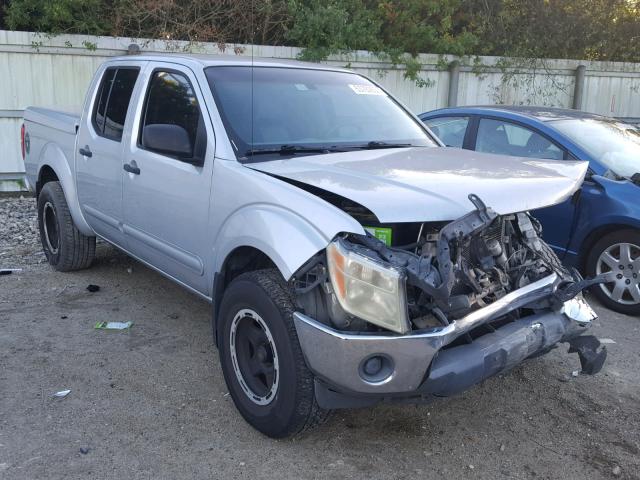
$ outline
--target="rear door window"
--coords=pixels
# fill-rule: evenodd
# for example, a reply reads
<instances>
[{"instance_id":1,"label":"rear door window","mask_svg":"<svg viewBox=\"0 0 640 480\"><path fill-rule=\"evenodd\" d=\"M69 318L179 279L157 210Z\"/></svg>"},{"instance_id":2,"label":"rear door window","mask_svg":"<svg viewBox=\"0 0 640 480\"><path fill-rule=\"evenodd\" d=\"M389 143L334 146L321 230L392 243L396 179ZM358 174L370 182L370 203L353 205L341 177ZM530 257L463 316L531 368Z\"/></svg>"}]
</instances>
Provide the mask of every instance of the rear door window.
<instances>
[{"instance_id":1,"label":"rear door window","mask_svg":"<svg viewBox=\"0 0 640 480\"><path fill-rule=\"evenodd\" d=\"M115 68L109 68L104 72L101 84L99 90L93 117L93 126L97 133L101 135L104 130L105 114L107 103L109 95L117 69Z\"/></svg>"},{"instance_id":2,"label":"rear door window","mask_svg":"<svg viewBox=\"0 0 640 480\"><path fill-rule=\"evenodd\" d=\"M101 136L118 142L121 140L126 119L126 116L130 101L139 72L139 68L129 67L115 67L105 70L99 90L93 117L92 122L94 128L97 134Z\"/></svg>"},{"instance_id":3,"label":"rear door window","mask_svg":"<svg viewBox=\"0 0 640 480\"><path fill-rule=\"evenodd\" d=\"M464 140L469 121L469 117L464 117L453 116L449 117L442 117L427 119L423 121L441 141L447 146L461 148L463 147Z\"/></svg>"},{"instance_id":4,"label":"rear door window","mask_svg":"<svg viewBox=\"0 0 640 480\"><path fill-rule=\"evenodd\" d=\"M481 152L500 154L533 158L560 160L564 159L564 151L546 137L526 127L509 122L494 119L482 118L479 123L475 150Z\"/></svg>"}]
</instances>

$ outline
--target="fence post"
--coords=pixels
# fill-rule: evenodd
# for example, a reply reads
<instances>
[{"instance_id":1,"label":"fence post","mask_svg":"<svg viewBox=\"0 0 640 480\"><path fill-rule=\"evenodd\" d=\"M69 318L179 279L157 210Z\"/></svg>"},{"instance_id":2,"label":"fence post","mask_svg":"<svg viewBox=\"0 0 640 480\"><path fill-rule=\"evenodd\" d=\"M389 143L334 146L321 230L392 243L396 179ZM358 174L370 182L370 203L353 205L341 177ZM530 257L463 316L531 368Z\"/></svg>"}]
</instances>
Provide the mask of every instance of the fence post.
<instances>
[{"instance_id":1,"label":"fence post","mask_svg":"<svg viewBox=\"0 0 640 480\"><path fill-rule=\"evenodd\" d=\"M583 96L585 80L586 69L586 65L580 65L576 68L575 75L575 83L573 101L573 109L581 110L583 106Z\"/></svg>"},{"instance_id":2,"label":"fence post","mask_svg":"<svg viewBox=\"0 0 640 480\"><path fill-rule=\"evenodd\" d=\"M449 65L449 79L448 102L448 106L453 107L457 106L458 100L458 87L459 83L460 63L458 60L453 60Z\"/></svg>"}]
</instances>

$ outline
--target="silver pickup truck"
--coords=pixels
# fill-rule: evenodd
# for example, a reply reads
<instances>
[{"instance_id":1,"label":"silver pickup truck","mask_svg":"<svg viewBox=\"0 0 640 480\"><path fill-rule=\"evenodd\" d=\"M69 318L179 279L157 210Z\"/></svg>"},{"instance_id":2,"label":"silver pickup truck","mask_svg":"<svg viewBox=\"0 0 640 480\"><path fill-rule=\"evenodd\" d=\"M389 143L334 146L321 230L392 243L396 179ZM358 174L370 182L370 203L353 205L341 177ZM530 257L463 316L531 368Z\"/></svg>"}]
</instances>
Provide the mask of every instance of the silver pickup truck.
<instances>
[{"instance_id":1,"label":"silver pickup truck","mask_svg":"<svg viewBox=\"0 0 640 480\"><path fill-rule=\"evenodd\" d=\"M595 337L582 335L596 316L579 292L601 279L586 280L564 268L541 237L541 226L528 211L564 201L576 191L588 167L585 162L520 159L445 148L416 117L373 81L352 72L322 65L228 57L163 55L114 58L98 68L80 115L39 108L26 109L22 145L28 182L37 197L40 234L47 260L59 272L90 267L98 236L211 303L213 333L226 383L237 408L249 423L268 436L284 438L322 421L331 409L370 405L384 401L422 402L455 394L564 342L580 357L583 373L597 373L607 353Z\"/></svg>"}]
</instances>

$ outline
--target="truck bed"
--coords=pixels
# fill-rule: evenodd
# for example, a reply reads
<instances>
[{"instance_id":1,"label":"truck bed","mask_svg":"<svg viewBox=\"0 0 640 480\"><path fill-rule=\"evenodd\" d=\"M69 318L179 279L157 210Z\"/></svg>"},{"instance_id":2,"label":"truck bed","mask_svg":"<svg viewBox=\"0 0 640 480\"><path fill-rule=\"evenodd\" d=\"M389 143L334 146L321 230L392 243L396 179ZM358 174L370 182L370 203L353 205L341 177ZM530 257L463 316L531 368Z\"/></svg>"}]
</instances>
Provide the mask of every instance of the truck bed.
<instances>
[{"instance_id":1,"label":"truck bed","mask_svg":"<svg viewBox=\"0 0 640 480\"><path fill-rule=\"evenodd\" d=\"M24 119L30 122L75 135L77 126L79 125L80 117L80 113L67 111L36 107L29 107L25 110Z\"/></svg>"},{"instance_id":2,"label":"truck bed","mask_svg":"<svg viewBox=\"0 0 640 480\"><path fill-rule=\"evenodd\" d=\"M25 110L24 117L28 135L25 162L26 179L30 190L34 190L42 164L46 163L59 174L66 172L65 178L71 180L74 167L74 155L77 129L80 121L80 114L76 114L66 111L35 107L30 107ZM67 187L72 188L71 181Z\"/></svg>"}]
</instances>

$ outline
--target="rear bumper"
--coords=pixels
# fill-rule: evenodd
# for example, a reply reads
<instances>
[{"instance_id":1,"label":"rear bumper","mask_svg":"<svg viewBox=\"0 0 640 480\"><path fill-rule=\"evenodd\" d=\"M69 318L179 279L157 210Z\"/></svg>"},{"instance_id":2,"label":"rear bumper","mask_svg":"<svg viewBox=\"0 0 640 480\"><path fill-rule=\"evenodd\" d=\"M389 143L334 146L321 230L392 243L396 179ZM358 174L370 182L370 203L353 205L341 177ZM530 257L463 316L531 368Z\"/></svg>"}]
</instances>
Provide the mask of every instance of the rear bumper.
<instances>
[{"instance_id":1,"label":"rear bumper","mask_svg":"<svg viewBox=\"0 0 640 480\"><path fill-rule=\"evenodd\" d=\"M548 311L528 316L505 325L488 334L482 335L469 344L442 349L460 335L452 334L451 326L434 331L404 336L380 335L361 335L336 331L300 313L295 314L296 329L307 364L318 379L316 390L322 405L335 408L341 406L339 397L361 398L364 405L387 399L432 396L448 396L462 391L500 372L510 369L528 358L544 353L560 342L568 342L586 331L592 318L585 314L577 316L575 304L571 303L559 312ZM382 376L367 377L362 365L371 357L382 357L387 367ZM587 304L586 311L592 312Z\"/></svg>"}]
</instances>

